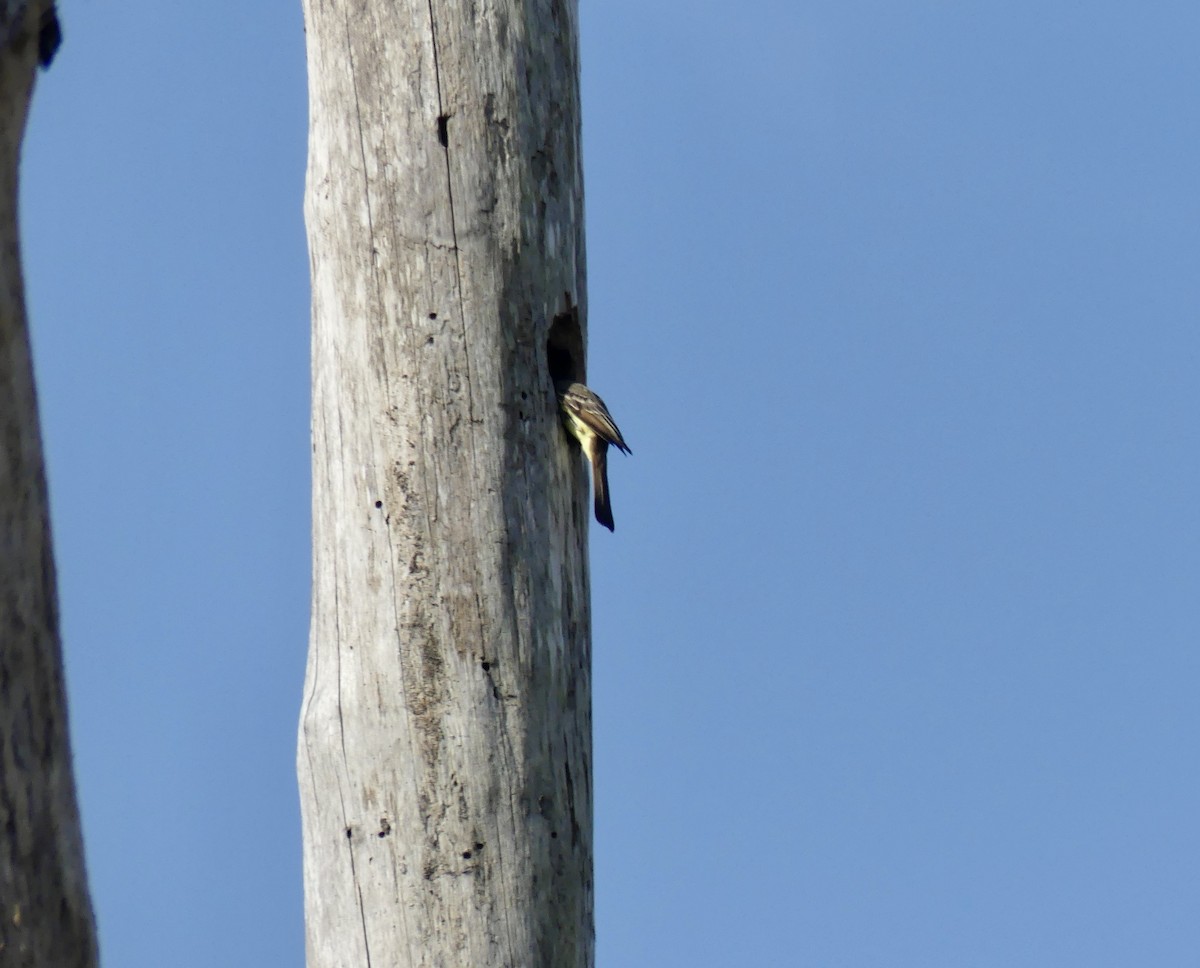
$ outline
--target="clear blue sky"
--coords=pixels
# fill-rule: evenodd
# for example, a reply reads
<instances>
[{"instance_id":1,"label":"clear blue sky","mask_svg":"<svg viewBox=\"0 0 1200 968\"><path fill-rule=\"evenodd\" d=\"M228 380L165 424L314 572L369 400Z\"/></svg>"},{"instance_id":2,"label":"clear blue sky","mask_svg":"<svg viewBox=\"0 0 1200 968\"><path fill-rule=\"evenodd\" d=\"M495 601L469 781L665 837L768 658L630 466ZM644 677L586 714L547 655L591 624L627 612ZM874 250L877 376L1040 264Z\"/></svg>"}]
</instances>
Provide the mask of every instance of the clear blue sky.
<instances>
[{"instance_id":1,"label":"clear blue sky","mask_svg":"<svg viewBox=\"0 0 1200 968\"><path fill-rule=\"evenodd\" d=\"M593 531L598 954L600 968L1195 965L1200 954L1200 702L1200 407L1200 8L1193 3L668 1L585 0L582 13L592 375L635 451L610 463L617 532ZM37 89L23 168L25 258L50 471L76 758L92 887L106 965L124 968L273 968L303 961L302 902L294 744L306 647L309 569L308 267L301 212L307 99L300 3L63 1L64 49Z\"/></svg>"}]
</instances>

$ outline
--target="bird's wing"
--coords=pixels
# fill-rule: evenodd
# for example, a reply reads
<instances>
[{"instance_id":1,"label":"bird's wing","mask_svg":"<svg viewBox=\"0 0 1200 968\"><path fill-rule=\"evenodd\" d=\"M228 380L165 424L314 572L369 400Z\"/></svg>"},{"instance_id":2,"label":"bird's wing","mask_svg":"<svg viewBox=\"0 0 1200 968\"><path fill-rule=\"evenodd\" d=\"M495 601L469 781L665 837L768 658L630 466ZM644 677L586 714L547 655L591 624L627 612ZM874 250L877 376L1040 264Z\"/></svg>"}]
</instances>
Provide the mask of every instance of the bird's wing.
<instances>
[{"instance_id":1,"label":"bird's wing","mask_svg":"<svg viewBox=\"0 0 1200 968\"><path fill-rule=\"evenodd\" d=\"M628 454L631 450L625 442L619 430L601 398L583 384L575 383L570 385L562 395L562 406L592 430L597 436Z\"/></svg>"}]
</instances>

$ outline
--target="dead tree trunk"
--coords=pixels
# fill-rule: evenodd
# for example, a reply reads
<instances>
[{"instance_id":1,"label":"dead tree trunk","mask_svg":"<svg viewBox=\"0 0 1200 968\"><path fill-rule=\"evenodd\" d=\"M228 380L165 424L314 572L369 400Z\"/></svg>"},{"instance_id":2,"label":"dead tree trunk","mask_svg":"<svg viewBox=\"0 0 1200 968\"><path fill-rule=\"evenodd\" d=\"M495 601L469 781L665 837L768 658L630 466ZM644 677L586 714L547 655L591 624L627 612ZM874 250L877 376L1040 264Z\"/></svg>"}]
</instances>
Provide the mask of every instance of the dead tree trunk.
<instances>
[{"instance_id":1,"label":"dead tree trunk","mask_svg":"<svg viewBox=\"0 0 1200 968\"><path fill-rule=\"evenodd\" d=\"M584 250L576 0L304 0L311 100L306 208L313 287L313 617L298 753L304 835L308 963L312 967L383 965L465 968L581 968L593 964L590 625L586 554L588 515L583 469L556 416L553 376L583 376Z\"/></svg>"},{"instance_id":2,"label":"dead tree trunk","mask_svg":"<svg viewBox=\"0 0 1200 968\"><path fill-rule=\"evenodd\" d=\"M14 968L89 968L96 964L95 928L87 888L80 825L72 773L46 485L25 306L17 218L19 156L37 63L48 60L58 42L52 3L3 1L0 9L0 544L0 964Z\"/></svg>"}]
</instances>

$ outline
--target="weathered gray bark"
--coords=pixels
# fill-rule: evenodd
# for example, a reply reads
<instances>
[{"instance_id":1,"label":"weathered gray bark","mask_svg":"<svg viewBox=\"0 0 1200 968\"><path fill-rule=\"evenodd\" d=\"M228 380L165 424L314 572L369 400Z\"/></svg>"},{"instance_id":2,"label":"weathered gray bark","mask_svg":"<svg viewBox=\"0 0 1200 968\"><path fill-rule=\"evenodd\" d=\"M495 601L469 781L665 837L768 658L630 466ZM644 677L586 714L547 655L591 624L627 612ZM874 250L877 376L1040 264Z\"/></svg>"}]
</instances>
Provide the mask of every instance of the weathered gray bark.
<instances>
[{"instance_id":1,"label":"weathered gray bark","mask_svg":"<svg viewBox=\"0 0 1200 968\"><path fill-rule=\"evenodd\" d=\"M95 930L86 881L81 833L72 773L45 476L24 299L17 224L18 163L37 60L37 36L42 4L6 2L0 8L0 803L0 965L83 968L96 964Z\"/></svg>"},{"instance_id":2,"label":"weathered gray bark","mask_svg":"<svg viewBox=\"0 0 1200 968\"><path fill-rule=\"evenodd\" d=\"M559 425L551 374L583 377L584 248L575 0L305 0L311 122L306 206L313 285L314 580L312 630L299 742L309 966L578 967L593 964L591 709L586 485L580 458Z\"/></svg>"}]
</instances>

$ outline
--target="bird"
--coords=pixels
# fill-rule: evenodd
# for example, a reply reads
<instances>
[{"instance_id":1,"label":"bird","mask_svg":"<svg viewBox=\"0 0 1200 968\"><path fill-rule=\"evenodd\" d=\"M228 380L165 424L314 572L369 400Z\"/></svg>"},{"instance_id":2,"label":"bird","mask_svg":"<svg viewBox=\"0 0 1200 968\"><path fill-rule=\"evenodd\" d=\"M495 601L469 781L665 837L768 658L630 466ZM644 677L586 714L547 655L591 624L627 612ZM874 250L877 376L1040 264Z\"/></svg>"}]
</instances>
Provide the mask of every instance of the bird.
<instances>
[{"instance_id":1,"label":"bird","mask_svg":"<svg viewBox=\"0 0 1200 968\"><path fill-rule=\"evenodd\" d=\"M62 42L62 31L57 15L55 4L52 0L43 10L40 17L37 40L38 48L38 58L40 65L44 68L48 68Z\"/></svg>"},{"instance_id":2,"label":"bird","mask_svg":"<svg viewBox=\"0 0 1200 968\"><path fill-rule=\"evenodd\" d=\"M584 384L568 379L555 382L555 388L565 427L578 442L591 463L595 516L598 522L609 530L614 532L614 526L607 479L607 452L610 444L628 455L632 453L621 434L602 399Z\"/></svg>"}]
</instances>

